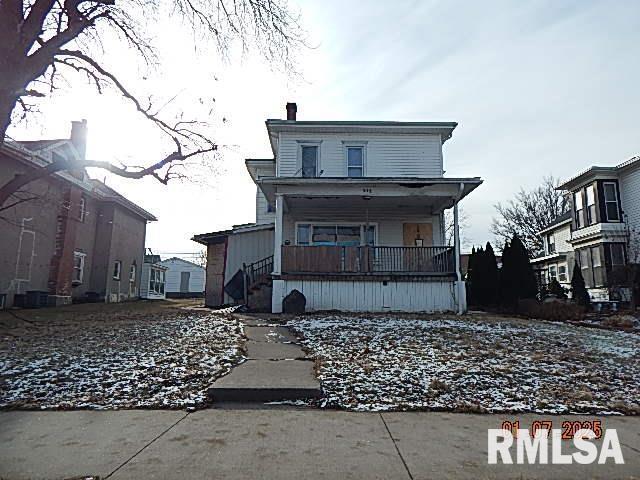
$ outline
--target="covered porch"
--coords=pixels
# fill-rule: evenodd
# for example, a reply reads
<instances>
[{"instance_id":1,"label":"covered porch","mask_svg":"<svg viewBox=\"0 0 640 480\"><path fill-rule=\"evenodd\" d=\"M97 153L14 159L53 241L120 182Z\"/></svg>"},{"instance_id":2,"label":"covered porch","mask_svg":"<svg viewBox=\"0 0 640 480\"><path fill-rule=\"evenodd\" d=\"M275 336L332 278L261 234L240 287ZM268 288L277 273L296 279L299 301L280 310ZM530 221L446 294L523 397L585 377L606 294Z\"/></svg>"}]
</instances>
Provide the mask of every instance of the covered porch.
<instances>
[{"instance_id":1,"label":"covered porch","mask_svg":"<svg viewBox=\"0 0 640 480\"><path fill-rule=\"evenodd\" d=\"M452 310L464 312L464 287L460 273L460 254L457 203L481 183L478 178L463 179L285 178L261 179L260 186L267 199L275 208L273 283L273 312L280 312L282 300L293 288L306 289L305 296L317 296L318 286L322 283L323 297L333 297L331 290L347 288L345 282L351 282L355 288L353 295L364 295L367 289L378 289L371 282L387 287L393 281L395 291L410 291L409 283L426 283L429 289L441 289L440 296L456 298ZM453 245L447 244L443 211L453 207ZM364 310L387 309L385 301L372 300L370 307L359 298L359 308ZM316 309L338 308L334 301L316 302ZM445 311L452 301L439 303ZM410 295L424 295L419 290ZM428 310L430 305L424 304L423 309Z\"/></svg>"}]
</instances>

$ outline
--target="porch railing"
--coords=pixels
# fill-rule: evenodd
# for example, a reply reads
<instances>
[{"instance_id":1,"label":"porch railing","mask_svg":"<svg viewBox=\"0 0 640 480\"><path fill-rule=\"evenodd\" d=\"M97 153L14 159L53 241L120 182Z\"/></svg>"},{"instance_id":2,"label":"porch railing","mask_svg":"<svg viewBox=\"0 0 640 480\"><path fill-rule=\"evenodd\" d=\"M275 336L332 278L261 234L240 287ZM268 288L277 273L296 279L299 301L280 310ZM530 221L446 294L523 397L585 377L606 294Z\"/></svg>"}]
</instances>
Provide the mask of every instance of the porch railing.
<instances>
[{"instance_id":1,"label":"porch railing","mask_svg":"<svg viewBox=\"0 0 640 480\"><path fill-rule=\"evenodd\" d=\"M454 250L452 246L407 247L374 246L282 246L282 273L291 273L358 274L429 274L446 275L455 273Z\"/></svg>"},{"instance_id":2,"label":"porch railing","mask_svg":"<svg viewBox=\"0 0 640 480\"><path fill-rule=\"evenodd\" d=\"M247 286L250 286L268 277L271 273L273 269L273 255L247 265L243 265L243 269L245 273Z\"/></svg>"}]
</instances>

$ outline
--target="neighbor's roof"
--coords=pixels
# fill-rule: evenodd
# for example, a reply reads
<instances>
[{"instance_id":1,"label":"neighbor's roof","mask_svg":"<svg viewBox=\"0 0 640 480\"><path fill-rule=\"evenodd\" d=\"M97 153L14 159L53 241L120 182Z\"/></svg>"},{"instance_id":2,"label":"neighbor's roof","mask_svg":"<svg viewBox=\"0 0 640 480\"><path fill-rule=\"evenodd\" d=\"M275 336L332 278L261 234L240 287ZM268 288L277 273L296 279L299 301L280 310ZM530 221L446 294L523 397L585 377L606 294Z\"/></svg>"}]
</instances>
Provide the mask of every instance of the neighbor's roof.
<instances>
[{"instance_id":1,"label":"neighbor's roof","mask_svg":"<svg viewBox=\"0 0 640 480\"><path fill-rule=\"evenodd\" d=\"M274 229L274 224L272 223L263 224L249 223L250 224L234 225L231 229L218 231L195 235L191 239L191 240L204 245L216 244L223 243L229 235L233 235L257 231Z\"/></svg>"},{"instance_id":2,"label":"neighbor's roof","mask_svg":"<svg viewBox=\"0 0 640 480\"><path fill-rule=\"evenodd\" d=\"M21 145L30 150L36 152L48 149L48 148L62 144L71 140L67 139L51 139L49 140L36 140L16 141Z\"/></svg>"},{"instance_id":3,"label":"neighbor's roof","mask_svg":"<svg viewBox=\"0 0 640 480\"><path fill-rule=\"evenodd\" d=\"M570 222L572 218L572 214L570 210L558 216L537 234L541 234L553 229L553 228Z\"/></svg>"},{"instance_id":4,"label":"neighbor's roof","mask_svg":"<svg viewBox=\"0 0 640 480\"><path fill-rule=\"evenodd\" d=\"M160 264L164 264L168 262L179 261L199 268L203 268L203 267L197 264L178 257L173 257L166 259L159 262Z\"/></svg>"},{"instance_id":5,"label":"neighbor's roof","mask_svg":"<svg viewBox=\"0 0 640 480\"><path fill-rule=\"evenodd\" d=\"M89 179L90 183L94 186L94 193L96 193L102 201L112 202L116 203L130 211L149 221L157 221L157 219L154 215L140 207L110 187L98 180L94 179Z\"/></svg>"},{"instance_id":6,"label":"neighbor's roof","mask_svg":"<svg viewBox=\"0 0 640 480\"><path fill-rule=\"evenodd\" d=\"M570 190L580 185L591 178L600 175L607 175L614 176L622 171L635 166L640 166L640 156L635 156L615 166L604 167L600 166L593 166L581 172L577 175L567 180L556 188L558 190Z\"/></svg>"}]
</instances>

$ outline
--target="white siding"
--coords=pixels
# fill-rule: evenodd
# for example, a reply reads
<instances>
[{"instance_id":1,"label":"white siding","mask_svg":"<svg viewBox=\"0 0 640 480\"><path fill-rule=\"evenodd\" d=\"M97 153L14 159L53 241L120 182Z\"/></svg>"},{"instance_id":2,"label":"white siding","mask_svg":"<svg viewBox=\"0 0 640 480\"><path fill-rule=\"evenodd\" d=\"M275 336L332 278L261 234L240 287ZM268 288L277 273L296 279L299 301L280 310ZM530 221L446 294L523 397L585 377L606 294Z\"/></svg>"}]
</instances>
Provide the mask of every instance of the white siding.
<instances>
[{"instance_id":1,"label":"white siding","mask_svg":"<svg viewBox=\"0 0 640 480\"><path fill-rule=\"evenodd\" d=\"M328 134L294 133L280 133L277 160L277 176L300 176L300 166L299 149L300 141L316 142L321 141L318 171L323 170L322 177L347 177L346 165L345 142L366 142L365 153L365 177L443 177L442 145L440 135L416 134L382 134L378 133L354 134Z\"/></svg>"},{"instance_id":2,"label":"white siding","mask_svg":"<svg viewBox=\"0 0 640 480\"><path fill-rule=\"evenodd\" d=\"M439 280L435 281L415 282L391 281L387 282L377 281L330 281L308 280L284 280L283 298L295 288L306 296L306 311L338 310L342 311L361 312L365 311L372 312L396 311L403 312L435 312L456 311L456 304L454 282ZM274 297L274 303L282 300Z\"/></svg>"},{"instance_id":3,"label":"white siding","mask_svg":"<svg viewBox=\"0 0 640 480\"><path fill-rule=\"evenodd\" d=\"M274 251L274 231L272 230L263 230L240 233L235 233L229 236L228 241L224 279L225 285L233 276L237 271L241 269L243 263L248 264L252 263L272 255ZM232 299L225 294L225 302L231 303Z\"/></svg>"},{"instance_id":4,"label":"white siding","mask_svg":"<svg viewBox=\"0 0 640 480\"><path fill-rule=\"evenodd\" d=\"M622 206L625 215L624 219L631 231L635 232L635 236L636 240L631 240L637 242L640 235L640 164L627 171L622 173L619 180L620 184L620 190ZM629 252L633 254L634 252Z\"/></svg>"},{"instance_id":5,"label":"white siding","mask_svg":"<svg viewBox=\"0 0 640 480\"><path fill-rule=\"evenodd\" d=\"M274 223L275 213L268 211L268 205L265 197L261 190L256 187L256 224L263 224ZM256 178L275 176L275 167L272 163L271 166L256 168L255 173Z\"/></svg>"},{"instance_id":6,"label":"white siding","mask_svg":"<svg viewBox=\"0 0 640 480\"><path fill-rule=\"evenodd\" d=\"M190 272L189 285L189 292L194 293L200 293L204 292L205 286L205 269L199 266L181 259L174 258L161 261L160 264L168 268L165 275L165 292L170 293L180 293L181 275L182 272Z\"/></svg>"},{"instance_id":7,"label":"white siding","mask_svg":"<svg viewBox=\"0 0 640 480\"><path fill-rule=\"evenodd\" d=\"M554 236L556 247L556 252L565 252L573 250L572 246L568 242L571 236L571 224L569 223L554 231Z\"/></svg>"}]
</instances>

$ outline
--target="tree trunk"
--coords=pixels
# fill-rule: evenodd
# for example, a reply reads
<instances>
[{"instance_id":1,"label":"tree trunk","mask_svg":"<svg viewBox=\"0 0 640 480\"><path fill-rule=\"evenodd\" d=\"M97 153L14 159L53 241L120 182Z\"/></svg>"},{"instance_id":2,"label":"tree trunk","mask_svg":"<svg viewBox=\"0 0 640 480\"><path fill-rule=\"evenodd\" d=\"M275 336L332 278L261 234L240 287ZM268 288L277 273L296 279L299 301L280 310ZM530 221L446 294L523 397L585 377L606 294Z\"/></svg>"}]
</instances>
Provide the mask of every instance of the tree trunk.
<instances>
[{"instance_id":1,"label":"tree trunk","mask_svg":"<svg viewBox=\"0 0 640 480\"><path fill-rule=\"evenodd\" d=\"M11 115L15 107L19 97L12 93L10 89L2 88L0 90L0 145L4 142L5 138L6 132L11 122Z\"/></svg>"}]
</instances>

